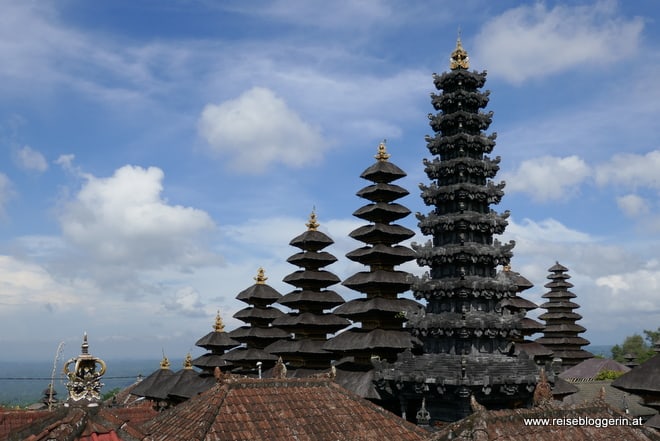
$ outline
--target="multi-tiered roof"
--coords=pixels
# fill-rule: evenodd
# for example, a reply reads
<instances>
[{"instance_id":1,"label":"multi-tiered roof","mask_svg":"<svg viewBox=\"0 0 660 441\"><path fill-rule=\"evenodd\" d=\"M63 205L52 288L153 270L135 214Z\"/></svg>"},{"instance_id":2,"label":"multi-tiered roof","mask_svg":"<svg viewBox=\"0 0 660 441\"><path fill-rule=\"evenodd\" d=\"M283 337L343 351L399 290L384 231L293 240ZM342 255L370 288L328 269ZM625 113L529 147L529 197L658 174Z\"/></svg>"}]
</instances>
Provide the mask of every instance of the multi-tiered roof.
<instances>
[{"instance_id":1,"label":"multi-tiered roof","mask_svg":"<svg viewBox=\"0 0 660 441\"><path fill-rule=\"evenodd\" d=\"M209 374L213 374L215 368L217 367L224 371L232 369L233 364L221 357L229 349L239 346L240 342L230 337L226 331L219 310L214 321L213 331L205 335L196 342L196 346L204 348L209 352L198 357L192 361L192 365L201 368Z\"/></svg>"},{"instance_id":2,"label":"multi-tiered roof","mask_svg":"<svg viewBox=\"0 0 660 441\"><path fill-rule=\"evenodd\" d=\"M498 276L510 279L517 287L517 294L513 297L505 300L501 302L501 306L509 309L511 313L519 313L524 315L521 321L521 335L514 339L516 354L525 351L538 365L543 365L551 361L553 353L552 350L532 340L526 338L543 331L545 327L542 323L527 316L528 313L539 307L535 303L521 296L521 293L533 287L532 283L518 272L511 270L510 265L505 265Z\"/></svg>"},{"instance_id":3,"label":"multi-tiered roof","mask_svg":"<svg viewBox=\"0 0 660 441\"><path fill-rule=\"evenodd\" d=\"M472 394L487 407L510 407L530 402L536 381L536 366L525 356L515 357L513 340L520 337L522 315L501 307L501 301L516 297L517 285L508 278L496 278L496 266L509 264L514 243L502 244L492 236L504 233L509 213L500 214L489 208L502 199L504 183L496 184L492 182L499 168L499 157L492 160L489 156L495 145L495 134L488 135L484 133L491 123L493 113L480 111L488 104L488 93L480 90L486 82L486 72L469 71L468 57L459 40L451 58L450 71L434 77L434 84L442 93L432 95L432 103L437 113L428 117L436 136L427 138L427 147L435 159L424 161L426 174L433 183L420 186L424 203L432 208L427 215L418 215L420 231L431 238L425 245L414 245L419 265L429 267L429 273L414 280L412 287L415 298L427 300L426 314L410 321L413 334L423 341L424 354L416 356L410 353L403 353L395 364L384 363L379 372L379 385L384 393L393 393L400 397L403 413L414 416L424 398L432 421L460 419L470 413L469 399Z\"/></svg>"},{"instance_id":4,"label":"multi-tiered roof","mask_svg":"<svg viewBox=\"0 0 660 441\"><path fill-rule=\"evenodd\" d=\"M589 341L577 335L586 331L586 329L575 323L583 317L573 311L581 306L570 300L578 296L568 290L575 285L567 281L571 276L567 273L568 269L557 262L548 271L552 273L546 277L552 281L543 286L551 290L541 297L549 299L539 307L548 311L538 317L546 323L543 336L537 339L536 342L542 344L554 352L554 357L562 359L562 369L566 369L577 364L586 359L594 357L591 353L582 349L582 346L589 345Z\"/></svg>"},{"instance_id":5,"label":"multi-tiered roof","mask_svg":"<svg viewBox=\"0 0 660 441\"><path fill-rule=\"evenodd\" d=\"M343 303L343 298L334 291L326 288L339 283L340 279L333 273L322 268L337 261L335 256L323 250L334 242L329 236L318 230L319 224L314 210L308 222L306 231L291 240L289 244L302 250L291 256L287 261L301 268L285 277L284 282L293 285L296 289L277 300L277 303L284 305L297 311L279 317L272 321L272 325L294 334L293 340L280 340L266 347L266 351L280 356L293 368L298 370L294 375L298 376L314 372L304 372L331 368L332 353L322 349L329 335L351 324L348 320L325 311Z\"/></svg>"},{"instance_id":6,"label":"multi-tiered roof","mask_svg":"<svg viewBox=\"0 0 660 441\"><path fill-rule=\"evenodd\" d=\"M280 339L286 339L290 337L289 333L271 325L274 320L285 315L280 310L271 306L282 297L280 293L266 283L266 278L263 268L259 268L255 284L239 293L236 298L250 305L234 314L234 317L248 324L229 332L229 337L245 344L222 355L223 359L236 365L239 371L246 373L255 373L262 369L273 367L278 357L264 350L266 346Z\"/></svg>"}]
</instances>

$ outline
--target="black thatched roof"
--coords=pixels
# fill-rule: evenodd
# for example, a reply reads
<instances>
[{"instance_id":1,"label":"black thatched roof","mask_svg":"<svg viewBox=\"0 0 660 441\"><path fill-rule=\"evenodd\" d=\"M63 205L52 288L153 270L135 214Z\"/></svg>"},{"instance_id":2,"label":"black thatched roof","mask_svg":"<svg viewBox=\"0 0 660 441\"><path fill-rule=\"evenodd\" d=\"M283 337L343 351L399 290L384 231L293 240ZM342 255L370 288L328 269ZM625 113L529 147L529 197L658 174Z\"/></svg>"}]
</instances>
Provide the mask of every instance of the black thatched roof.
<instances>
[{"instance_id":1,"label":"black thatched roof","mask_svg":"<svg viewBox=\"0 0 660 441\"><path fill-rule=\"evenodd\" d=\"M364 171L359 177L377 183L388 183L406 176L406 173L396 165L388 161L378 161Z\"/></svg>"},{"instance_id":2,"label":"black thatched roof","mask_svg":"<svg viewBox=\"0 0 660 441\"><path fill-rule=\"evenodd\" d=\"M323 232L315 230L308 230L291 240L289 244L291 245L307 251L319 251L335 242Z\"/></svg>"},{"instance_id":3,"label":"black thatched roof","mask_svg":"<svg viewBox=\"0 0 660 441\"><path fill-rule=\"evenodd\" d=\"M152 392L157 394L157 385L161 383L174 375L174 372L168 368L160 368L145 378L132 390L132 394L137 396L146 397L153 397Z\"/></svg>"},{"instance_id":4,"label":"black thatched roof","mask_svg":"<svg viewBox=\"0 0 660 441\"><path fill-rule=\"evenodd\" d=\"M620 377L613 382L613 386L626 391L651 393L656 394L660 393L660 355L656 355Z\"/></svg>"},{"instance_id":5,"label":"black thatched roof","mask_svg":"<svg viewBox=\"0 0 660 441\"><path fill-rule=\"evenodd\" d=\"M382 244L374 244L376 245L362 247L345 254L348 259L367 265L371 265L383 263L388 263L394 266L402 264L415 258L415 252L410 248L400 245L389 246Z\"/></svg>"},{"instance_id":6,"label":"black thatched roof","mask_svg":"<svg viewBox=\"0 0 660 441\"><path fill-rule=\"evenodd\" d=\"M206 353L198 357L192 361L193 366L194 366L208 370L218 367L224 370L233 366L232 363L222 358L221 354Z\"/></svg>"},{"instance_id":7,"label":"black thatched roof","mask_svg":"<svg viewBox=\"0 0 660 441\"><path fill-rule=\"evenodd\" d=\"M283 281L297 287L310 289L311 288L315 288L319 289L327 287L340 282L339 277L329 271L321 270L298 270L284 277Z\"/></svg>"},{"instance_id":8,"label":"black thatched roof","mask_svg":"<svg viewBox=\"0 0 660 441\"><path fill-rule=\"evenodd\" d=\"M257 327L243 326L229 332L230 337L240 341L244 341L251 338L263 340L272 339L287 338L291 335L284 330L274 327L266 327L268 328Z\"/></svg>"},{"instance_id":9,"label":"black thatched roof","mask_svg":"<svg viewBox=\"0 0 660 441\"><path fill-rule=\"evenodd\" d=\"M393 184L376 183L376 184L365 187L356 193L357 196L375 202L388 202L396 200L409 194L409 191L397 185Z\"/></svg>"},{"instance_id":10,"label":"black thatched roof","mask_svg":"<svg viewBox=\"0 0 660 441\"><path fill-rule=\"evenodd\" d=\"M285 356L288 355L302 355L300 354L308 355L312 354L323 355L328 355L329 359L331 353L323 348L325 341L304 339L305 340L280 340L273 343L265 348L265 351L273 354Z\"/></svg>"},{"instance_id":11,"label":"black thatched roof","mask_svg":"<svg viewBox=\"0 0 660 441\"><path fill-rule=\"evenodd\" d=\"M419 313L423 306L416 301L404 298L391 299L380 297L375 297L371 298L362 298L352 300L336 308L333 312L337 315L350 318L354 320L360 320L360 317L367 316L371 316L379 314L397 314L404 313L408 316Z\"/></svg>"},{"instance_id":12,"label":"black thatched roof","mask_svg":"<svg viewBox=\"0 0 660 441\"><path fill-rule=\"evenodd\" d=\"M358 209L353 213L353 216L372 222L379 222L388 223L405 217L410 214L410 210L401 204L393 203L378 202L376 203L369 204Z\"/></svg>"},{"instance_id":13,"label":"black thatched roof","mask_svg":"<svg viewBox=\"0 0 660 441\"><path fill-rule=\"evenodd\" d=\"M221 356L223 359L236 364L253 364L260 361L265 362L269 361L274 363L278 358L278 357L263 350L254 348L246 348L243 347L230 350Z\"/></svg>"},{"instance_id":14,"label":"black thatched roof","mask_svg":"<svg viewBox=\"0 0 660 441\"><path fill-rule=\"evenodd\" d=\"M615 371L625 373L630 371L630 368L614 360L602 358L591 358L583 361L559 374L560 378L575 380L593 380L602 370Z\"/></svg>"},{"instance_id":15,"label":"black thatched roof","mask_svg":"<svg viewBox=\"0 0 660 441\"><path fill-rule=\"evenodd\" d=\"M201 375L193 370L183 370L185 371L171 387L168 394L169 397L173 397L187 399L199 394L209 389L217 383L216 379L211 375Z\"/></svg>"},{"instance_id":16,"label":"black thatched roof","mask_svg":"<svg viewBox=\"0 0 660 441\"><path fill-rule=\"evenodd\" d=\"M194 345L204 348L208 350L224 350L232 348L240 345L240 342L231 338L227 332L222 331L222 332L213 331L200 338Z\"/></svg>"},{"instance_id":17,"label":"black thatched roof","mask_svg":"<svg viewBox=\"0 0 660 441\"><path fill-rule=\"evenodd\" d=\"M539 343L532 341L525 341L521 342L515 342L515 354L517 355L523 351L532 358L536 359L538 357L550 357L553 353L553 351Z\"/></svg>"},{"instance_id":18,"label":"black thatched roof","mask_svg":"<svg viewBox=\"0 0 660 441\"><path fill-rule=\"evenodd\" d=\"M385 244L392 245L412 237L416 234L413 231L405 227L395 224L393 225L378 223L360 227L354 230L350 233L350 237L363 242L371 244L381 243Z\"/></svg>"},{"instance_id":19,"label":"black thatched roof","mask_svg":"<svg viewBox=\"0 0 660 441\"><path fill-rule=\"evenodd\" d=\"M354 290L365 293L373 291L378 291L387 286L387 291L404 292L410 288L411 280L408 273L404 271L390 271L378 269L373 271L363 271L355 274L344 280L343 285Z\"/></svg>"},{"instance_id":20,"label":"black thatched roof","mask_svg":"<svg viewBox=\"0 0 660 441\"><path fill-rule=\"evenodd\" d=\"M337 261L337 258L331 254L325 251L309 251L305 252L300 252L293 255L287 259L287 262L297 266L309 269L318 269L327 265L329 265Z\"/></svg>"},{"instance_id":21,"label":"black thatched roof","mask_svg":"<svg viewBox=\"0 0 660 441\"><path fill-rule=\"evenodd\" d=\"M346 319L333 314L317 314L306 312L304 313L293 313L285 315L273 321L272 325L285 330L288 329L294 331L296 329L305 329L316 330L320 329L327 330L328 333L332 333L338 330L350 325L350 322Z\"/></svg>"},{"instance_id":22,"label":"black thatched roof","mask_svg":"<svg viewBox=\"0 0 660 441\"><path fill-rule=\"evenodd\" d=\"M324 349L334 352L345 353L349 355L356 352L371 351L375 353L382 350L387 350L400 351L405 349L412 348L416 340L408 331L402 330L391 330L377 329L369 330L361 328L351 328L337 335L331 339L324 345Z\"/></svg>"},{"instance_id":23,"label":"black thatched roof","mask_svg":"<svg viewBox=\"0 0 660 441\"><path fill-rule=\"evenodd\" d=\"M275 290L275 289L264 283L257 283L246 289L240 292L236 297L237 299L250 304L254 304L255 302L262 303L265 301L269 301L269 303L273 303L281 297L281 294Z\"/></svg>"},{"instance_id":24,"label":"black thatched roof","mask_svg":"<svg viewBox=\"0 0 660 441\"><path fill-rule=\"evenodd\" d=\"M276 308L270 307L261 308L253 307L248 307L236 312L233 317L247 323L258 322L265 322L266 326L275 319L283 316L286 314Z\"/></svg>"},{"instance_id":25,"label":"black thatched roof","mask_svg":"<svg viewBox=\"0 0 660 441\"><path fill-rule=\"evenodd\" d=\"M328 309L341 304L345 302L342 297L334 291L330 290L315 291L309 290L296 290L285 295L276 302L290 308L297 309L304 305L314 304L321 309Z\"/></svg>"}]
</instances>

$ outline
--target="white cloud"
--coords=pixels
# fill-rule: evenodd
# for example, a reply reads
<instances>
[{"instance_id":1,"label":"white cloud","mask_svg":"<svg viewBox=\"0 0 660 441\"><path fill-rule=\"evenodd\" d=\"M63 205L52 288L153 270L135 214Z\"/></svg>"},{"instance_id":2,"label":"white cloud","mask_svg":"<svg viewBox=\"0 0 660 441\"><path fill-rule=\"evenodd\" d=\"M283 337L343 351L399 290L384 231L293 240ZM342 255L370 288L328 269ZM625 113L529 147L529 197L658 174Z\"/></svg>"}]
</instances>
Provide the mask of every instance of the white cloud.
<instances>
[{"instance_id":1,"label":"white cloud","mask_svg":"<svg viewBox=\"0 0 660 441\"><path fill-rule=\"evenodd\" d=\"M524 218L521 223L516 223L513 219L509 219L509 224L506 229L507 235L512 236L516 241L525 240L540 242L567 243L584 243L593 242L594 240L589 234L572 229L552 218L542 220L537 222L527 218Z\"/></svg>"},{"instance_id":2,"label":"white cloud","mask_svg":"<svg viewBox=\"0 0 660 441\"><path fill-rule=\"evenodd\" d=\"M169 311L188 316L198 317L206 315L205 306L201 299L200 294L192 287L187 286L179 289L170 298L163 302L164 308Z\"/></svg>"},{"instance_id":3,"label":"white cloud","mask_svg":"<svg viewBox=\"0 0 660 441\"><path fill-rule=\"evenodd\" d=\"M33 149L30 146L26 145L15 151L15 159L20 168L27 170L31 170L41 172L48 170L48 164L44 156L40 152Z\"/></svg>"},{"instance_id":4,"label":"white cloud","mask_svg":"<svg viewBox=\"0 0 660 441\"><path fill-rule=\"evenodd\" d=\"M199 121L199 132L208 143L213 151L229 156L234 166L242 171L253 172L261 172L273 163L280 163L294 167L317 163L321 157L326 144L320 133L319 129L304 121L296 112L289 108L285 101L266 88L254 87L235 99L226 101L218 105L208 104L204 109Z\"/></svg>"},{"instance_id":5,"label":"white cloud","mask_svg":"<svg viewBox=\"0 0 660 441\"><path fill-rule=\"evenodd\" d=\"M7 203L11 198L15 196L15 192L12 184L8 177L4 174L0 172L0 218L5 217L6 215L5 207Z\"/></svg>"},{"instance_id":6,"label":"white cloud","mask_svg":"<svg viewBox=\"0 0 660 441\"><path fill-rule=\"evenodd\" d=\"M128 165L116 170L112 177L100 178L89 175L85 176L86 181L77 195L63 206L59 218L64 237L78 249L87 254L96 262L135 268L158 268L164 265L201 265L210 257L199 242L200 235L213 229L214 223L206 212L194 208L168 204L161 196L164 173L156 167L144 168Z\"/></svg>"},{"instance_id":7,"label":"white cloud","mask_svg":"<svg viewBox=\"0 0 660 441\"><path fill-rule=\"evenodd\" d=\"M37 264L24 261L10 256L0 255L0 284L2 288L2 295L0 302L5 307L28 304L37 305L49 305L59 307L66 307L75 305L79 303L72 287L63 284L55 280L44 268ZM90 287L81 285L77 288L87 289ZM75 281L72 285L79 284Z\"/></svg>"},{"instance_id":8,"label":"white cloud","mask_svg":"<svg viewBox=\"0 0 660 441\"><path fill-rule=\"evenodd\" d=\"M595 179L597 184L602 185L618 185L635 190L641 187L647 187L660 190L660 179L658 171L660 168L660 150L654 150L644 155L634 154L618 154L614 156L608 161L596 167Z\"/></svg>"},{"instance_id":9,"label":"white cloud","mask_svg":"<svg viewBox=\"0 0 660 441\"><path fill-rule=\"evenodd\" d=\"M523 192L529 194L535 201L543 201L568 199L576 193L578 187L591 173L590 167L580 158L574 155L562 158L547 156L526 160L521 163L517 170L512 173L503 173L502 177L507 183L506 192Z\"/></svg>"},{"instance_id":10,"label":"white cloud","mask_svg":"<svg viewBox=\"0 0 660 441\"><path fill-rule=\"evenodd\" d=\"M509 10L487 22L475 39L475 58L494 75L503 77L512 83L520 83L530 78L552 74L583 66L606 65L635 55L644 24L641 18L626 18L618 16L616 3L612 1L597 1L593 4L576 6L558 5L549 10L542 2L517 7Z\"/></svg>"},{"instance_id":11,"label":"white cloud","mask_svg":"<svg viewBox=\"0 0 660 441\"><path fill-rule=\"evenodd\" d=\"M595 282L597 286L602 288L602 300L598 302L597 309L606 310L614 312L624 311L640 313L656 316L660 321L660 306L657 301L660 288L660 268L656 267L644 268L625 273L613 274L597 278Z\"/></svg>"},{"instance_id":12,"label":"white cloud","mask_svg":"<svg viewBox=\"0 0 660 441\"><path fill-rule=\"evenodd\" d=\"M650 210L648 202L643 198L634 194L630 194L617 198L617 204L622 212L627 216L632 218L636 218L642 215L648 214Z\"/></svg>"}]
</instances>

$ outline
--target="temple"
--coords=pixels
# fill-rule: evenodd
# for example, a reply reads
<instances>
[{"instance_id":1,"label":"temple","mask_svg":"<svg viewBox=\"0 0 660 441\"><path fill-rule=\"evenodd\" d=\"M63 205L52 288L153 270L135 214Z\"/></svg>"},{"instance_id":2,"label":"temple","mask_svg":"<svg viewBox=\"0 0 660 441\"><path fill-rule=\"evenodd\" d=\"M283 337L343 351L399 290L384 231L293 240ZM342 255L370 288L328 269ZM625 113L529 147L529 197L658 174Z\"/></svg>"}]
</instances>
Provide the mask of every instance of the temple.
<instances>
[{"instance_id":1,"label":"temple","mask_svg":"<svg viewBox=\"0 0 660 441\"><path fill-rule=\"evenodd\" d=\"M367 244L347 254L349 259L367 266L368 270L358 272L344 280L343 285L365 295L335 308L334 314L350 319L357 325L335 336L325 345L325 349L332 351L339 360L337 364L337 382L361 396L376 400L383 399L374 389L372 359L395 361L398 353L413 347L415 341L404 326L408 316L417 313L421 307L416 301L398 297L410 289L410 274L394 268L415 258L414 251L399 243L414 236L414 231L392 222L405 218L411 213L408 209L395 201L407 195L408 191L392 182L406 176L405 172L388 160L390 156L383 141L378 147L376 161L359 176L373 183L359 190L356 195L371 202L357 210L352 215L369 222L351 232L349 236Z\"/></svg>"},{"instance_id":2,"label":"temple","mask_svg":"<svg viewBox=\"0 0 660 441\"><path fill-rule=\"evenodd\" d=\"M567 281L570 277L567 273L568 269L557 262L548 271L552 273L546 277L552 281L543 286L551 290L541 297L549 299L539 307L548 310L538 318L546 322L543 336L535 340L554 352L554 358L560 359L562 371L583 361L593 357L591 353L583 349L582 346L588 345L589 341L577 335L587 330L575 322L583 317L573 311L580 306L570 300L577 296L569 290L573 285Z\"/></svg>"},{"instance_id":3,"label":"temple","mask_svg":"<svg viewBox=\"0 0 660 441\"><path fill-rule=\"evenodd\" d=\"M259 268L257 275L254 279L256 283L239 293L236 298L250 305L234 314L233 317L245 322L247 326L242 326L228 333L229 337L242 343L242 346L234 348L222 355L222 359L235 365L234 371L241 373L259 376L262 370L274 367L278 357L264 350L266 346L280 340L289 338L290 334L271 325L274 320L284 316L283 312L271 306L283 296L266 283L267 278L263 268Z\"/></svg>"},{"instance_id":4,"label":"temple","mask_svg":"<svg viewBox=\"0 0 660 441\"><path fill-rule=\"evenodd\" d=\"M272 321L272 325L293 334L293 339L279 340L266 347L266 351L279 356L295 370L289 376L305 376L331 368L332 353L322 348L329 334L333 334L339 330L349 326L350 322L346 319L325 311L345 302L343 298L334 291L326 288L339 283L340 279L333 273L322 268L337 261L335 256L323 250L334 242L329 236L318 230L319 224L314 210L306 224L308 230L291 240L289 244L302 250L288 258L288 262L301 268L285 277L283 281L297 288L277 300L278 304L284 305L297 311L279 317Z\"/></svg>"},{"instance_id":5,"label":"temple","mask_svg":"<svg viewBox=\"0 0 660 441\"><path fill-rule=\"evenodd\" d=\"M469 58L459 39L451 56L450 71L434 77L434 84L441 93L432 95L432 103L437 113L428 115L435 136L427 136L427 146L434 159L423 161L430 185L420 185L423 202L432 208L429 214L417 214L421 231L432 239L422 246L414 244L418 265L430 267L425 276L413 278L412 290L415 298L426 300L425 314L410 319L411 333L423 342L423 354L417 355L407 350L393 363L382 362L378 372L378 384L383 393L396 395L400 401L402 416L413 419L424 400L431 424L440 421L453 421L469 416L471 396L488 408L509 408L529 405L537 380L537 367L524 352L516 356L513 341L521 337L521 321L525 313L502 307L502 302L515 298L518 288L512 279L505 277L497 278L497 265L509 265L514 243L502 244L492 236L504 233L509 213L499 214L490 208L502 199L504 183L493 184L500 159L488 157L495 145L495 135L484 134L491 122L493 114L480 111L487 105L489 93L480 91L486 80L486 72L469 71Z\"/></svg>"}]
</instances>

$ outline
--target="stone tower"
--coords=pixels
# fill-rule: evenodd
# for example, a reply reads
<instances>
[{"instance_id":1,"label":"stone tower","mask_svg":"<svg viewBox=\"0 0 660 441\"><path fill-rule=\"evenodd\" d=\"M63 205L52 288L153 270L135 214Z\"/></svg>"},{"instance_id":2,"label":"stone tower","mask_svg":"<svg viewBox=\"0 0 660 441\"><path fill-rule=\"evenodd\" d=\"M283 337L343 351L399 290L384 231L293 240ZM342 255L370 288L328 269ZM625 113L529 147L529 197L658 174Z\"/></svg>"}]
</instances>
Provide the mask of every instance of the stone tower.
<instances>
[{"instance_id":1,"label":"stone tower","mask_svg":"<svg viewBox=\"0 0 660 441\"><path fill-rule=\"evenodd\" d=\"M537 369L532 360L523 353L516 357L513 341L521 337L521 321L525 312L516 313L502 306L502 302L515 297L518 288L511 278L497 277L497 266L510 264L514 243L502 244L492 236L504 233L509 213L500 214L491 209L503 196L504 182L496 184L492 181L499 169L499 157L492 159L488 156L495 146L495 134L485 135L494 114L481 111L488 103L489 92L481 92L486 80L486 72L469 71L468 56L459 39L451 56L450 71L434 77L434 83L440 94L432 94L432 103L437 113L428 115L435 135L426 137L427 147L434 159L423 161L431 185L420 185L423 202L431 208L428 214L418 214L420 230L431 239L424 245L413 245L419 265L430 268L424 276L413 279L412 290L416 298L427 300L425 315L409 320L413 335L422 340L424 354L416 355L408 351L401 354L395 363L382 363L377 374L377 383L384 394L394 394L399 398L402 414L412 420L424 398L431 421L454 421L470 415L470 396L489 408L507 408L527 405L531 400L537 379Z\"/></svg>"}]
</instances>

